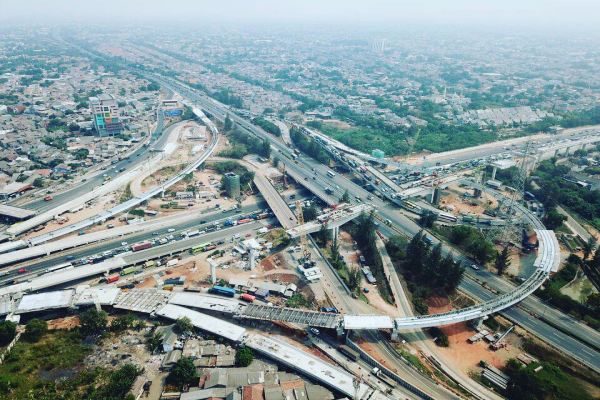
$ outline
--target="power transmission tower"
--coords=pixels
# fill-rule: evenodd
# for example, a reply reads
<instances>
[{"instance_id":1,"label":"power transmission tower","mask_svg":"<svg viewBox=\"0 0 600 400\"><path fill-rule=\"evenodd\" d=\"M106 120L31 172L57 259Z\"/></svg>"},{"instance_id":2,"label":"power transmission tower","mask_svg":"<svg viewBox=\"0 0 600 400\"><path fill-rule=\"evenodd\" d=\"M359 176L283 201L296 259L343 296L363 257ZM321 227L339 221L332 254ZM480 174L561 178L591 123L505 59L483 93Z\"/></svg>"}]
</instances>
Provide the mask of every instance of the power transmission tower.
<instances>
[{"instance_id":1,"label":"power transmission tower","mask_svg":"<svg viewBox=\"0 0 600 400\"><path fill-rule=\"evenodd\" d=\"M300 236L300 244L302 251L303 257L305 262L310 260L311 254L308 248L308 244L307 240L306 235L302 229ZM299 226L305 225L302 206L302 201L296 199L296 218Z\"/></svg>"},{"instance_id":2,"label":"power transmission tower","mask_svg":"<svg viewBox=\"0 0 600 400\"><path fill-rule=\"evenodd\" d=\"M499 199L498 216L503 218L505 222L504 225L495 226L488 230L486 237L491 240L495 240L505 244L511 242L519 245L522 241L523 235L527 228L527 223L523 217L523 213L519 211L519 205L523 205L524 201L525 185L528 174L528 163L530 154L530 142L527 141L521 158L516 161L517 172L513 177L513 182L508 194L503 199Z\"/></svg>"}]
</instances>

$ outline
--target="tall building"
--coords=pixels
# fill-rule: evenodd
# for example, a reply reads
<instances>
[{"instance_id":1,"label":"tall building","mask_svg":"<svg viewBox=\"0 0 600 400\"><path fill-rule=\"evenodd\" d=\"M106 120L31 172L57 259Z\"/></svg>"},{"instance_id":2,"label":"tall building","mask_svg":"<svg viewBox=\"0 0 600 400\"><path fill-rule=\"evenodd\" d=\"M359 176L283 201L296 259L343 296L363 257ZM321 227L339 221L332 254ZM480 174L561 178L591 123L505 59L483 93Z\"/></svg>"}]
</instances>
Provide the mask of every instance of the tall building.
<instances>
[{"instance_id":1,"label":"tall building","mask_svg":"<svg viewBox=\"0 0 600 400\"><path fill-rule=\"evenodd\" d=\"M230 198L236 198L240 197L240 177L236 173L229 172L224 175L224 184L225 190L227 194Z\"/></svg>"},{"instance_id":2,"label":"tall building","mask_svg":"<svg viewBox=\"0 0 600 400\"><path fill-rule=\"evenodd\" d=\"M112 136L122 132L123 126L119 118L119 110L117 102L112 95L103 94L98 97L90 97L89 102L90 108L93 115L93 122L96 132L101 136Z\"/></svg>"}]
</instances>

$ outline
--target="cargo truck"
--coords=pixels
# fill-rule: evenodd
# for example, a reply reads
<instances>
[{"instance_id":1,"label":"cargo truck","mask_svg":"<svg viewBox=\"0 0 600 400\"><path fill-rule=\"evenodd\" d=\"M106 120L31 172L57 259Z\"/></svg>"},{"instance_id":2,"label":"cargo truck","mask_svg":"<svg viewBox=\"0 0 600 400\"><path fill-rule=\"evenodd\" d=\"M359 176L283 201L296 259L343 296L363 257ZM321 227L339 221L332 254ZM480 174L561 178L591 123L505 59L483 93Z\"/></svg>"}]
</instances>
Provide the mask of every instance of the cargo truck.
<instances>
[{"instance_id":1,"label":"cargo truck","mask_svg":"<svg viewBox=\"0 0 600 400\"><path fill-rule=\"evenodd\" d=\"M117 274L109 276L106 279L106 283L112 283L117 282L120 278L121 277Z\"/></svg>"}]
</instances>

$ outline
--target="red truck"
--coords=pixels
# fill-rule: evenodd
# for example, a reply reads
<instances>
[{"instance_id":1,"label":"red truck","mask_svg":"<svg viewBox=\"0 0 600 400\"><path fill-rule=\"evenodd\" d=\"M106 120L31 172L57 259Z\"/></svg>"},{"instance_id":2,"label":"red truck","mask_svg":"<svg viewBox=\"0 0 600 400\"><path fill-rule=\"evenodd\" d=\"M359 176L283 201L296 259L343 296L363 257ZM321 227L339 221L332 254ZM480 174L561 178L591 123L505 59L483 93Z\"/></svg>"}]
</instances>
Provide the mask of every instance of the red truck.
<instances>
[{"instance_id":1,"label":"red truck","mask_svg":"<svg viewBox=\"0 0 600 400\"><path fill-rule=\"evenodd\" d=\"M106 282L109 283L113 283L118 281L120 277L118 274L117 274L106 277Z\"/></svg>"},{"instance_id":2,"label":"red truck","mask_svg":"<svg viewBox=\"0 0 600 400\"><path fill-rule=\"evenodd\" d=\"M238 220L238 225L239 225L251 222L253 221L253 219L245 218L246 219L242 219Z\"/></svg>"},{"instance_id":3,"label":"red truck","mask_svg":"<svg viewBox=\"0 0 600 400\"><path fill-rule=\"evenodd\" d=\"M134 252L143 250L148 249L152 247L152 243L148 242L140 242L142 243L137 243L132 245L130 249Z\"/></svg>"},{"instance_id":4,"label":"red truck","mask_svg":"<svg viewBox=\"0 0 600 400\"><path fill-rule=\"evenodd\" d=\"M251 294L245 293L241 295L240 296L240 300L241 300L252 303L257 298Z\"/></svg>"}]
</instances>

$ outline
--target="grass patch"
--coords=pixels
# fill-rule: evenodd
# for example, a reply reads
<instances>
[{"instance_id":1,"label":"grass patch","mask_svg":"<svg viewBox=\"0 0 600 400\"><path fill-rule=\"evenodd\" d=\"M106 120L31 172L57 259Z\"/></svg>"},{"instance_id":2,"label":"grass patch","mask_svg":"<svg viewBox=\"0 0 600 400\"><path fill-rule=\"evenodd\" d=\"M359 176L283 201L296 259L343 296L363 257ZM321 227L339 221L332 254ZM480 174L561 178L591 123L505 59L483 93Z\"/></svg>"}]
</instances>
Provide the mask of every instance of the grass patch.
<instances>
[{"instance_id":1,"label":"grass patch","mask_svg":"<svg viewBox=\"0 0 600 400\"><path fill-rule=\"evenodd\" d=\"M47 333L38 343L29 343L21 341L16 344L6 358L4 362L0 367L0 398L13 399L29 398L25 394L35 388L60 378L70 378L78 372L84 359L91 351L90 347L82 344L78 333L66 331L55 331Z\"/></svg>"},{"instance_id":2,"label":"grass patch","mask_svg":"<svg viewBox=\"0 0 600 400\"><path fill-rule=\"evenodd\" d=\"M428 370L417 356L412 354L401 346L396 347L396 349L401 356L405 359L414 367L421 372L427 375L430 375L430 371Z\"/></svg>"}]
</instances>

